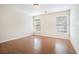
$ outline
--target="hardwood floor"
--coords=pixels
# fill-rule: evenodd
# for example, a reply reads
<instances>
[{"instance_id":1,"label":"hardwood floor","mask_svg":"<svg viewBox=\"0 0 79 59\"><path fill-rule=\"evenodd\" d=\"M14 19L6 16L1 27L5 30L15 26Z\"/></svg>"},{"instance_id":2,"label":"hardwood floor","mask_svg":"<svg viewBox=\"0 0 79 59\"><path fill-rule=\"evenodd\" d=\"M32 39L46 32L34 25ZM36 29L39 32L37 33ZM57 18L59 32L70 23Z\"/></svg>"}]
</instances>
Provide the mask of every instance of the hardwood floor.
<instances>
[{"instance_id":1,"label":"hardwood floor","mask_svg":"<svg viewBox=\"0 0 79 59\"><path fill-rule=\"evenodd\" d=\"M6 42L0 44L0 53L3 54L76 54L76 53L69 40L63 39L52 38L43 36L30 36L28 37L27 37L19 39Z\"/></svg>"}]
</instances>

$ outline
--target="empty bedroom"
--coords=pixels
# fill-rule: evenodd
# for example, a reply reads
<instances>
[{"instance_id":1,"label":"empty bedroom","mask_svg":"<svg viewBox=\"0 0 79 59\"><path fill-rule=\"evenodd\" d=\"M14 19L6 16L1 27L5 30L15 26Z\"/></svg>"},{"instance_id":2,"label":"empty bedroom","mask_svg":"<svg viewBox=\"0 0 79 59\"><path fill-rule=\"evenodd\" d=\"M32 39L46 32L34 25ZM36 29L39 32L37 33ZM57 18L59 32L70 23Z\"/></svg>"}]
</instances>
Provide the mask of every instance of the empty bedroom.
<instances>
[{"instance_id":1,"label":"empty bedroom","mask_svg":"<svg viewBox=\"0 0 79 59\"><path fill-rule=\"evenodd\" d=\"M75 4L77 5L71 4L0 4L0 54L75 54L79 53L79 39L78 34L79 36L78 29L79 29L78 26L79 26L78 22L79 16L78 18L79 13L78 15L79 9L79 5Z\"/></svg>"}]
</instances>

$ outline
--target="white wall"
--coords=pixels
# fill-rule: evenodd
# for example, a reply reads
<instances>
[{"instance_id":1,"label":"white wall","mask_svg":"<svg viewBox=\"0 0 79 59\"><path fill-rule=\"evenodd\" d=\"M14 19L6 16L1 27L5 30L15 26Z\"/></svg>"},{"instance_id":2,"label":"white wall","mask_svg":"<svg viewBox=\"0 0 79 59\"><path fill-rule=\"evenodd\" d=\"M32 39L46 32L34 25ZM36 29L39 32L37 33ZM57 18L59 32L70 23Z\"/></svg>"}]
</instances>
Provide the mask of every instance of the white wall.
<instances>
[{"instance_id":1,"label":"white wall","mask_svg":"<svg viewBox=\"0 0 79 59\"><path fill-rule=\"evenodd\" d=\"M0 39L2 39L2 5L0 5Z\"/></svg>"},{"instance_id":2,"label":"white wall","mask_svg":"<svg viewBox=\"0 0 79 59\"><path fill-rule=\"evenodd\" d=\"M10 5L1 5L0 9L3 9L1 10L0 11L1 12L3 13L0 13L0 15L3 15L1 16L0 17L1 17L0 20L0 33L1 31L0 35L0 42L8 41L9 40L21 37L31 35L33 31L33 27L32 24L33 26L32 20L32 16L31 16L27 14L26 15L26 11L22 11L24 12L20 11L17 7L17 9L14 7ZM1 18L2 18L2 19L1 20ZM1 30L1 29L2 29L3 30Z\"/></svg>"},{"instance_id":3,"label":"white wall","mask_svg":"<svg viewBox=\"0 0 79 59\"><path fill-rule=\"evenodd\" d=\"M34 19L40 19L41 21L41 28L40 35L52 37L60 38L64 39L62 38L66 39L69 39L69 18L70 14L69 16L69 9L68 11L64 11L51 13L40 15L34 17ZM67 31L68 31L67 33L63 33L57 32L56 25L56 17L60 17L58 16L67 16L67 21L68 21L67 25L68 27Z\"/></svg>"},{"instance_id":4,"label":"white wall","mask_svg":"<svg viewBox=\"0 0 79 59\"><path fill-rule=\"evenodd\" d=\"M73 5L71 9L71 25L70 26L71 30L70 28L71 34L71 41L74 47L79 54L79 5Z\"/></svg>"}]
</instances>

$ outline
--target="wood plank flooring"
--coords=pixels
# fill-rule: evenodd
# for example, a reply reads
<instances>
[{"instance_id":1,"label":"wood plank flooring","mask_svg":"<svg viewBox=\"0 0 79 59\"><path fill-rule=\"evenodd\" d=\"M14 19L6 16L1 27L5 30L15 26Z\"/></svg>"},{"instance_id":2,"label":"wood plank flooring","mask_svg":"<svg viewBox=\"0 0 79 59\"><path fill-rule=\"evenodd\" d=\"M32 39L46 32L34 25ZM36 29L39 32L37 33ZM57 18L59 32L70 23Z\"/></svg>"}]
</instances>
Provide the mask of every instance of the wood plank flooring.
<instances>
[{"instance_id":1,"label":"wood plank flooring","mask_svg":"<svg viewBox=\"0 0 79 59\"><path fill-rule=\"evenodd\" d=\"M42 36L30 36L28 37L27 37L19 39L6 42L2 43L0 43L0 54L76 54L76 53L69 40L63 39L54 38Z\"/></svg>"}]
</instances>

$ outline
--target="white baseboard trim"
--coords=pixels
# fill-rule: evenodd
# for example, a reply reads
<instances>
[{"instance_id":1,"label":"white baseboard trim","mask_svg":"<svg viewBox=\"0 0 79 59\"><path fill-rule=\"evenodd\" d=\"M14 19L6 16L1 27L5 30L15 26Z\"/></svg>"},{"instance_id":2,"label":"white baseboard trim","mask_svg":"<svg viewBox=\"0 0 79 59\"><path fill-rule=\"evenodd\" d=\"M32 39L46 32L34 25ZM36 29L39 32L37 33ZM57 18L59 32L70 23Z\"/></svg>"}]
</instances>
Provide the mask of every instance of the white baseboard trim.
<instances>
[{"instance_id":1,"label":"white baseboard trim","mask_svg":"<svg viewBox=\"0 0 79 59\"><path fill-rule=\"evenodd\" d=\"M73 47L75 50L78 55L79 53L79 52L73 45Z\"/></svg>"},{"instance_id":2,"label":"white baseboard trim","mask_svg":"<svg viewBox=\"0 0 79 59\"><path fill-rule=\"evenodd\" d=\"M32 35L32 33L30 33L20 36L10 39L7 39L3 41L0 41L0 43L3 43L8 41L15 40L22 38L27 37Z\"/></svg>"},{"instance_id":3,"label":"white baseboard trim","mask_svg":"<svg viewBox=\"0 0 79 59\"><path fill-rule=\"evenodd\" d=\"M77 54L79 54L78 48L77 50L72 42L72 40L70 40L71 43Z\"/></svg>"},{"instance_id":4,"label":"white baseboard trim","mask_svg":"<svg viewBox=\"0 0 79 59\"><path fill-rule=\"evenodd\" d=\"M56 38L62 39L66 39L68 40L70 39L59 37L53 36L45 35L41 35L40 33L40 36L44 36Z\"/></svg>"},{"instance_id":5,"label":"white baseboard trim","mask_svg":"<svg viewBox=\"0 0 79 59\"><path fill-rule=\"evenodd\" d=\"M77 54L79 54L78 48L77 50L74 46L74 48Z\"/></svg>"}]
</instances>

